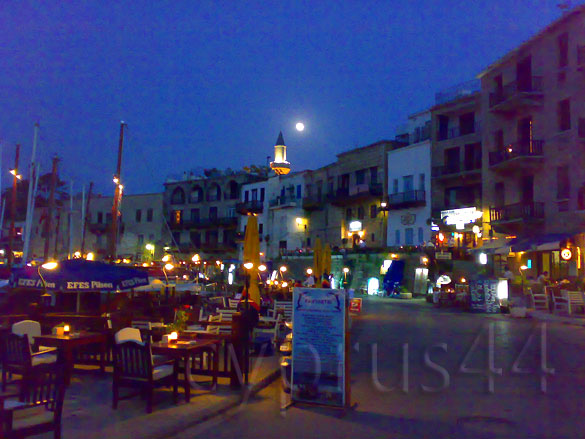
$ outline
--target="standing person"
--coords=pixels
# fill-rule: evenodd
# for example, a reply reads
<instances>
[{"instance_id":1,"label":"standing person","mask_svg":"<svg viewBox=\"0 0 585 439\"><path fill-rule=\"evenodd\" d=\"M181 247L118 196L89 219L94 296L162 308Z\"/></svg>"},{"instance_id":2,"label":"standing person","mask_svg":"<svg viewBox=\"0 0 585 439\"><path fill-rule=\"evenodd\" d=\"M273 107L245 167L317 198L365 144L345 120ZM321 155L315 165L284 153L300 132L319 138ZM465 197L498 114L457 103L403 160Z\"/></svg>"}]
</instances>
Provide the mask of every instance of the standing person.
<instances>
[{"instance_id":1,"label":"standing person","mask_svg":"<svg viewBox=\"0 0 585 439\"><path fill-rule=\"evenodd\" d=\"M331 288L331 284L329 280L329 275L325 272L324 271L322 283L321 287L324 288Z\"/></svg>"},{"instance_id":2,"label":"standing person","mask_svg":"<svg viewBox=\"0 0 585 439\"><path fill-rule=\"evenodd\" d=\"M315 286L315 279L313 275L314 274L310 274L303 283L304 286L309 287L311 288Z\"/></svg>"}]
</instances>

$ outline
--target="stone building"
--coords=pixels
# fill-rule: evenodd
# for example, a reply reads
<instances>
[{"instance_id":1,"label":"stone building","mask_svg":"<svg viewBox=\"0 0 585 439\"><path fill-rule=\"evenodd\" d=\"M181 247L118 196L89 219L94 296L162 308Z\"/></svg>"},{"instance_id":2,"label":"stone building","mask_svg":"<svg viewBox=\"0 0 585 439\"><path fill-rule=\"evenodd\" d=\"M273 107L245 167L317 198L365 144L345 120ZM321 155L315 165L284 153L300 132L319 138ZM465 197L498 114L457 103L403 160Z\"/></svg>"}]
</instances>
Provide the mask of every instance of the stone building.
<instances>
[{"instance_id":1,"label":"stone building","mask_svg":"<svg viewBox=\"0 0 585 439\"><path fill-rule=\"evenodd\" d=\"M585 158L585 6L578 6L488 67L480 73L483 132L483 196L492 236L516 236L512 251L518 253L515 261L503 261L529 264L527 276L543 271L552 271L553 277L576 274L581 261L560 261L559 256L560 246L567 243L562 239L582 232L585 218L584 164ZM522 250L535 253L520 257Z\"/></svg>"},{"instance_id":2,"label":"stone building","mask_svg":"<svg viewBox=\"0 0 585 439\"><path fill-rule=\"evenodd\" d=\"M236 205L240 201L242 184L264 180L267 176L267 169L259 168L253 170L231 171L208 170L202 175L198 176L190 175L178 180L167 180L165 185L163 208L172 233L172 247L185 254L201 253L220 258L237 258L236 234L238 225L238 216L236 212Z\"/></svg>"}]
</instances>

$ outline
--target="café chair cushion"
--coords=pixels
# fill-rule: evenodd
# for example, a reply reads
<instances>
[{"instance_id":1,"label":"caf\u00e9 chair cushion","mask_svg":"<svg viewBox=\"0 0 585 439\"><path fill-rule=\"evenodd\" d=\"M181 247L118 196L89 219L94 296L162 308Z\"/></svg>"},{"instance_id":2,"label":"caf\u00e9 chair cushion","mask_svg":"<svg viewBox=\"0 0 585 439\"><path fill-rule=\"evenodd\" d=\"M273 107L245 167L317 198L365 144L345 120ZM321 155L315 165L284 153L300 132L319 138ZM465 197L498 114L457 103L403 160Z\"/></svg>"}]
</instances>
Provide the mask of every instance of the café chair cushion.
<instances>
[{"instance_id":1,"label":"caf\u00e9 chair cushion","mask_svg":"<svg viewBox=\"0 0 585 439\"><path fill-rule=\"evenodd\" d=\"M154 367L153 370L153 379L155 380L159 380L161 379L172 375L174 370L174 366L169 364L165 365L163 365Z\"/></svg>"},{"instance_id":2,"label":"caf\u00e9 chair cushion","mask_svg":"<svg viewBox=\"0 0 585 439\"><path fill-rule=\"evenodd\" d=\"M57 356L56 354L46 353L48 354L43 354L33 355L31 359L32 363L32 366L36 366L40 364L51 364L56 362L57 360Z\"/></svg>"}]
</instances>

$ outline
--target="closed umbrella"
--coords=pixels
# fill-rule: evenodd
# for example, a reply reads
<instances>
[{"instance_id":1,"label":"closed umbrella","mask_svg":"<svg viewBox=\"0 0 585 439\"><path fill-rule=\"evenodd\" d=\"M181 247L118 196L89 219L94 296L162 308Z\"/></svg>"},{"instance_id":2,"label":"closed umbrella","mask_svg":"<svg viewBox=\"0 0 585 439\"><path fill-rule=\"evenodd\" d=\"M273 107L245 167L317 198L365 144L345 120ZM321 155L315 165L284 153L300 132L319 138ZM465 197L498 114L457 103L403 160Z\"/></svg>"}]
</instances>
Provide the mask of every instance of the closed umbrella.
<instances>
[{"instance_id":1,"label":"closed umbrella","mask_svg":"<svg viewBox=\"0 0 585 439\"><path fill-rule=\"evenodd\" d=\"M321 278L322 274L322 251L320 238L316 238L314 247L313 248L313 273L317 281Z\"/></svg>"},{"instance_id":2,"label":"closed umbrella","mask_svg":"<svg viewBox=\"0 0 585 439\"><path fill-rule=\"evenodd\" d=\"M331 268L332 264L331 255L331 248L329 244L325 244L323 248L322 257L322 269L323 273L327 273L329 276L331 273Z\"/></svg>"},{"instance_id":3,"label":"closed umbrella","mask_svg":"<svg viewBox=\"0 0 585 439\"><path fill-rule=\"evenodd\" d=\"M249 215L244 239L243 260L244 263L252 263L253 267L248 270L250 277L250 284L248 294L249 299L255 302L256 304L260 304L260 293L258 287L258 283L257 279L258 275L258 268L260 264L260 246L257 219L254 215Z\"/></svg>"}]
</instances>

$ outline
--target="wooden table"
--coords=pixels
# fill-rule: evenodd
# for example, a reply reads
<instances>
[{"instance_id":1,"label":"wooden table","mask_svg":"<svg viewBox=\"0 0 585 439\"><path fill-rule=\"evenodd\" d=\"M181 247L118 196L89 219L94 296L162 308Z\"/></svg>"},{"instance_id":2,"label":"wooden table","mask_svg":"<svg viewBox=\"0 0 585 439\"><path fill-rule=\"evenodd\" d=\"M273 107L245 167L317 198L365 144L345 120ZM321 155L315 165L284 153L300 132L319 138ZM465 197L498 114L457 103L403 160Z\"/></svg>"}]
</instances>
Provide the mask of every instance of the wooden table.
<instances>
[{"instance_id":1,"label":"wooden table","mask_svg":"<svg viewBox=\"0 0 585 439\"><path fill-rule=\"evenodd\" d=\"M184 363L184 378L185 376L184 387L186 403L190 401L191 379L191 370L190 359L197 353L202 351L211 352L213 357L212 389L215 390L217 386L218 373L219 369L219 348L222 342L222 339L212 338L214 339L190 340L180 341L176 343L170 343L156 342L151 344L152 354L168 356L177 360L182 359Z\"/></svg>"},{"instance_id":2,"label":"wooden table","mask_svg":"<svg viewBox=\"0 0 585 439\"><path fill-rule=\"evenodd\" d=\"M62 336L54 335L43 335L35 337L35 342L39 345L57 348L62 354L65 362L65 379L66 385L69 385L74 365L74 360L73 355L74 349L83 346L94 344L100 344L100 371L105 372L105 357L107 346L107 335L102 333L90 332L80 332Z\"/></svg>"}]
</instances>

